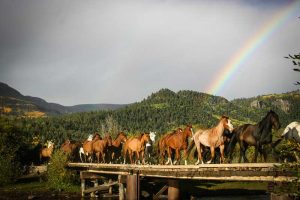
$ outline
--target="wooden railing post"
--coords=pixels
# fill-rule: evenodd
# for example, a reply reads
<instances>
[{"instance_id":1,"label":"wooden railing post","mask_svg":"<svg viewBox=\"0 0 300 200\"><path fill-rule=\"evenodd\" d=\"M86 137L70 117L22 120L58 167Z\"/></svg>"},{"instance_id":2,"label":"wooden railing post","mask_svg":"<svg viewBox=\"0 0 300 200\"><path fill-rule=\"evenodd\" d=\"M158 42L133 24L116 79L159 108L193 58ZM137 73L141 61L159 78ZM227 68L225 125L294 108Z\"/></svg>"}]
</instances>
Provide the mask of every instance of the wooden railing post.
<instances>
[{"instance_id":1,"label":"wooden railing post","mask_svg":"<svg viewBox=\"0 0 300 200\"><path fill-rule=\"evenodd\" d=\"M139 189L140 185L139 180L139 175L137 174L130 174L132 175L127 175L126 184L126 200L139 200Z\"/></svg>"},{"instance_id":2,"label":"wooden railing post","mask_svg":"<svg viewBox=\"0 0 300 200\"><path fill-rule=\"evenodd\" d=\"M179 181L174 179L169 179L168 182L168 200L179 200L180 198L180 192L179 185Z\"/></svg>"},{"instance_id":3,"label":"wooden railing post","mask_svg":"<svg viewBox=\"0 0 300 200\"><path fill-rule=\"evenodd\" d=\"M122 182L122 176L120 175L118 175L119 190L119 200L124 200L125 198L124 190L124 186Z\"/></svg>"},{"instance_id":4,"label":"wooden railing post","mask_svg":"<svg viewBox=\"0 0 300 200\"><path fill-rule=\"evenodd\" d=\"M82 174L83 174L83 171L80 171L81 186L81 196L84 197L85 183L85 179Z\"/></svg>"}]
</instances>

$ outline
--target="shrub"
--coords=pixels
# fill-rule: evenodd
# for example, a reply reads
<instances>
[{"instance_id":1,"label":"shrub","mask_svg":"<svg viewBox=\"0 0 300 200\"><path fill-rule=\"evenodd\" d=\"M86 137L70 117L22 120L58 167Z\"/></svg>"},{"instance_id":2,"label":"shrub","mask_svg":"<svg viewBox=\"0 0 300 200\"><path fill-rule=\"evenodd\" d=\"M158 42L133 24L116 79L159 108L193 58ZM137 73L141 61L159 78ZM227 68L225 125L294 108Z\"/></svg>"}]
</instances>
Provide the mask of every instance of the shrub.
<instances>
[{"instance_id":1,"label":"shrub","mask_svg":"<svg viewBox=\"0 0 300 200\"><path fill-rule=\"evenodd\" d=\"M47 175L49 186L54 189L61 190L66 190L70 188L71 187L73 178L72 173L65 168L67 162L67 158L68 156L61 151L59 150L55 150L57 151L54 151L50 160L47 171Z\"/></svg>"}]
</instances>

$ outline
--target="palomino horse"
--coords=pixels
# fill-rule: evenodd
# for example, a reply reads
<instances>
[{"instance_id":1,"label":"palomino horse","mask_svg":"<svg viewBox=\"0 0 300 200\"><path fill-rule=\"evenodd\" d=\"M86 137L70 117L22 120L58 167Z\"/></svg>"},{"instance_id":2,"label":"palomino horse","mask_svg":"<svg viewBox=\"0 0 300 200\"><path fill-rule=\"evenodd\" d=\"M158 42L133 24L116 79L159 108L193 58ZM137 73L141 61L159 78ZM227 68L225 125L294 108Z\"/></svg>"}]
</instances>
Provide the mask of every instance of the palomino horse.
<instances>
[{"instance_id":1,"label":"palomino horse","mask_svg":"<svg viewBox=\"0 0 300 200\"><path fill-rule=\"evenodd\" d=\"M192 125L187 125L187 126L183 131L179 129L175 134L171 134L170 136L166 138L165 143L165 144L167 147L168 156L168 160L166 164L170 164L169 163L172 165L171 153L172 149L175 150L176 154L176 159L174 163L175 165L178 161L179 163L180 155L180 150L184 150L185 160L185 165L187 165L187 154L188 140L187 142L188 137L192 137L193 135Z\"/></svg>"},{"instance_id":2,"label":"palomino horse","mask_svg":"<svg viewBox=\"0 0 300 200\"><path fill-rule=\"evenodd\" d=\"M112 145L109 147L108 148L109 151L111 155L110 156L111 162L114 162L121 157L122 147L122 143L125 143L127 139L126 134L124 132L120 132L116 137L115 140L112 141Z\"/></svg>"},{"instance_id":3,"label":"palomino horse","mask_svg":"<svg viewBox=\"0 0 300 200\"><path fill-rule=\"evenodd\" d=\"M104 138L102 139L97 140L92 143L92 147L93 153L95 153L97 158L98 164L100 161L100 157L102 157L102 160L104 164L105 162L105 156L108 149L108 147L112 145L112 139L110 135L106 134Z\"/></svg>"},{"instance_id":4,"label":"palomino horse","mask_svg":"<svg viewBox=\"0 0 300 200\"><path fill-rule=\"evenodd\" d=\"M137 160L139 163L140 161L140 152L141 154L142 160L142 164L145 164L144 152L145 148L145 144L150 141L150 138L149 133L144 133L140 135L141 136L131 138L126 141L123 148L124 164L126 163L126 159L127 153L128 152L131 165L132 164L134 163L132 158L134 151L136 154L136 159L135 164Z\"/></svg>"},{"instance_id":5,"label":"palomino horse","mask_svg":"<svg viewBox=\"0 0 300 200\"><path fill-rule=\"evenodd\" d=\"M199 130L194 134L193 138L197 149L198 155L198 159L196 163L195 162L196 165L200 163L200 161L203 165L202 152L202 145L206 146L210 148L211 155L211 159L206 163L210 163L214 160L215 154L215 149L216 147L220 147L221 158L221 162L224 162L224 144L225 140L223 136L224 129L228 129L231 133L233 129L233 126L230 121L228 117L224 116L222 116L218 124L214 127L210 129L204 130Z\"/></svg>"},{"instance_id":6,"label":"palomino horse","mask_svg":"<svg viewBox=\"0 0 300 200\"><path fill-rule=\"evenodd\" d=\"M81 161L83 161L81 157L82 152L84 155L85 163L88 159L91 163L92 162L93 150L92 146L93 144L96 140L100 140L101 138L99 134L97 132L92 138L89 136L88 140L84 141L82 148L81 147L79 151L80 155Z\"/></svg>"},{"instance_id":7,"label":"palomino horse","mask_svg":"<svg viewBox=\"0 0 300 200\"><path fill-rule=\"evenodd\" d=\"M43 158L49 158L47 159L51 158L51 155L53 151L54 147L54 143L51 141L47 141L47 146L42 148L40 151L39 155L40 161L41 163L42 159Z\"/></svg>"},{"instance_id":8,"label":"palomino horse","mask_svg":"<svg viewBox=\"0 0 300 200\"><path fill-rule=\"evenodd\" d=\"M171 135L176 133L176 130L174 130L170 133L168 133L162 136L158 141L158 147L157 149L160 162L159 160L160 165L161 164L164 164L166 152L167 152L166 139L171 136ZM182 129L180 128L177 129L178 132L182 132Z\"/></svg>"},{"instance_id":9,"label":"palomino horse","mask_svg":"<svg viewBox=\"0 0 300 200\"><path fill-rule=\"evenodd\" d=\"M257 162L258 151L259 152L263 155L265 162L267 158L266 152L263 149L263 145L272 143L272 129L273 127L276 131L277 130L281 127L278 115L273 111L271 109L264 118L258 123L254 125L249 124L245 124L234 129L233 131L233 135L230 142L229 146L229 150L230 160L228 161L231 161L233 151L235 146L238 140L240 147L240 153L239 162L241 162L242 157L244 162L248 162L248 161L245 154L248 147L249 146L255 146L255 153L253 161Z\"/></svg>"}]
</instances>

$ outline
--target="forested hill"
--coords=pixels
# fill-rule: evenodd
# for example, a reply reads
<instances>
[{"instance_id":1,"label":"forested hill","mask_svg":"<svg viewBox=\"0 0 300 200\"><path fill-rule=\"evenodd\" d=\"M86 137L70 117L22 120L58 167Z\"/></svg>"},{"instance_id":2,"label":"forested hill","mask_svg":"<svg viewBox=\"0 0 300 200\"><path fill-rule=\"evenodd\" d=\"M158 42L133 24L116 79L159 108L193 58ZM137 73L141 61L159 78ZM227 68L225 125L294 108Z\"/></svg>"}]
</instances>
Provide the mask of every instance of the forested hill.
<instances>
[{"instance_id":1,"label":"forested hill","mask_svg":"<svg viewBox=\"0 0 300 200\"><path fill-rule=\"evenodd\" d=\"M88 112L88 111L116 109L126 106L127 105L115 104L83 104L72 106L65 106L55 103L50 103L41 98L29 96L25 96L15 89L4 83L0 83L0 115L9 115L20 116L35 117L39 117L48 115L58 115L71 113L82 112Z\"/></svg>"},{"instance_id":2,"label":"forested hill","mask_svg":"<svg viewBox=\"0 0 300 200\"><path fill-rule=\"evenodd\" d=\"M37 135L45 139L53 139L60 143L66 138L81 139L86 138L88 134L96 132L103 133L107 131L114 135L117 131L122 130L129 134L135 134L144 131L155 131L161 134L180 126L184 126L191 123L194 127L211 127L215 125L221 115L227 115L232 119L234 126L246 123L258 123L265 115L271 109L278 113L282 126L284 126L291 121L300 120L300 92L296 91L284 94L265 95L251 98L239 99L229 101L224 98L193 91L180 91L176 93L167 89L162 89L141 101L116 110L77 113L59 116L33 119L27 118L22 118L22 124L26 126L26 130L32 134Z\"/></svg>"}]
</instances>

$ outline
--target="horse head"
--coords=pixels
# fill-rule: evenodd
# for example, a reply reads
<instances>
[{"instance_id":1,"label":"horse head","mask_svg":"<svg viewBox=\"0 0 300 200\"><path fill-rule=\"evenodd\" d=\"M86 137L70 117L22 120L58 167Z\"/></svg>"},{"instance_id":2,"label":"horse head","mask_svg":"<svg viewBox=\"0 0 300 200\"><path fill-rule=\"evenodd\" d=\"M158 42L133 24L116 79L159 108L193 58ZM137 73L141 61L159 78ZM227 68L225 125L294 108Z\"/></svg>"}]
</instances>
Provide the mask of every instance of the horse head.
<instances>
[{"instance_id":1,"label":"horse head","mask_svg":"<svg viewBox=\"0 0 300 200\"><path fill-rule=\"evenodd\" d=\"M150 137L149 133L143 133L141 139L141 141L145 141L146 143L150 141L151 140Z\"/></svg>"},{"instance_id":2,"label":"horse head","mask_svg":"<svg viewBox=\"0 0 300 200\"><path fill-rule=\"evenodd\" d=\"M117 137L119 139L120 139L121 142L126 142L127 138L126 134L124 132L120 132Z\"/></svg>"},{"instance_id":3,"label":"horse head","mask_svg":"<svg viewBox=\"0 0 300 200\"><path fill-rule=\"evenodd\" d=\"M112 145L112 137L109 135L107 133L104 139L107 141L107 145L110 146Z\"/></svg>"},{"instance_id":4,"label":"horse head","mask_svg":"<svg viewBox=\"0 0 300 200\"><path fill-rule=\"evenodd\" d=\"M279 130L281 126L278 115L274 111L270 110L268 113L268 114L270 117L271 122L272 126L275 130Z\"/></svg>"},{"instance_id":5,"label":"horse head","mask_svg":"<svg viewBox=\"0 0 300 200\"><path fill-rule=\"evenodd\" d=\"M182 133L184 131L180 128L177 128L176 133Z\"/></svg>"},{"instance_id":6,"label":"horse head","mask_svg":"<svg viewBox=\"0 0 300 200\"><path fill-rule=\"evenodd\" d=\"M231 119L230 121L229 117L223 115L220 120L222 123L224 128L230 131L231 133L233 130L233 125L231 123Z\"/></svg>"},{"instance_id":7,"label":"horse head","mask_svg":"<svg viewBox=\"0 0 300 200\"><path fill-rule=\"evenodd\" d=\"M100 133L95 133L95 135L94 135L92 140L94 141L100 139L102 139L100 135L98 134Z\"/></svg>"},{"instance_id":8,"label":"horse head","mask_svg":"<svg viewBox=\"0 0 300 200\"><path fill-rule=\"evenodd\" d=\"M184 134L188 137L193 137L193 132L192 125L187 125L185 129L184 130Z\"/></svg>"},{"instance_id":9,"label":"horse head","mask_svg":"<svg viewBox=\"0 0 300 200\"><path fill-rule=\"evenodd\" d=\"M155 142L156 132L150 132L150 138L153 143Z\"/></svg>"}]
</instances>

